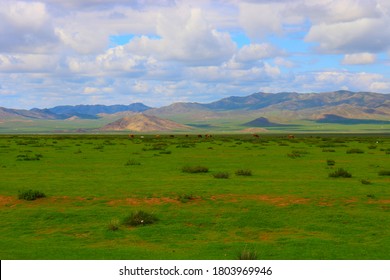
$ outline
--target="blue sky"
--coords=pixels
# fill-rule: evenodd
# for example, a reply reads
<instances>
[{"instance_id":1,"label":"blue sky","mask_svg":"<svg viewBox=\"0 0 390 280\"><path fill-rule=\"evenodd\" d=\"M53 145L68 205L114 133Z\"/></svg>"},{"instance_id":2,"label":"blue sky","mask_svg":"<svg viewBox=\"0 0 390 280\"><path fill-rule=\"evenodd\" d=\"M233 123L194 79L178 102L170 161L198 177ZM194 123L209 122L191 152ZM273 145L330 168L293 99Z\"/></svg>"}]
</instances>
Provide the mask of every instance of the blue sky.
<instances>
[{"instance_id":1,"label":"blue sky","mask_svg":"<svg viewBox=\"0 0 390 280\"><path fill-rule=\"evenodd\" d=\"M173 0L154 1L150 0L50 0L20 1L2 0L0 4L0 106L15 108L41 108L70 104L126 104L142 102L150 106L161 106L181 101L208 102L232 95L242 96L261 91L274 93L283 91L308 92L323 92L344 89L354 91L364 91L390 93L390 1L386 0L281 0L275 1L201 0L197 1Z\"/></svg>"}]
</instances>

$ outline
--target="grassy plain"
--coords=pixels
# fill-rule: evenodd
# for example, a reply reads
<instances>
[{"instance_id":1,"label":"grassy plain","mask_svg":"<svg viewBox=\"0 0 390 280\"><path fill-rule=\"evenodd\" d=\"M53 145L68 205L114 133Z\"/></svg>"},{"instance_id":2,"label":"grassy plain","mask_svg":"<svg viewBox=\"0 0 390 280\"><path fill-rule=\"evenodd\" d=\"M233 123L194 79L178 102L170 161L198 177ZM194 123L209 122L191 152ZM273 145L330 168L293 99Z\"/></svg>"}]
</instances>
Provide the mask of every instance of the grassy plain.
<instances>
[{"instance_id":1,"label":"grassy plain","mask_svg":"<svg viewBox=\"0 0 390 280\"><path fill-rule=\"evenodd\" d=\"M256 139L251 135L216 135L209 139L180 135L162 135L158 138L152 135L130 139L125 135L1 135L0 140L0 259L236 259L243 250L254 251L259 259L390 259L390 175L380 175L381 171L390 170L390 137L385 135L297 135L295 139L289 139L284 135L266 135ZM130 226L123 224L124 219L136 211L144 211L156 217L156 222L148 225ZM18 199L18 192L30 189L42 192L47 196L33 201ZM352 178L331 178L328 174L342 167L352 174ZM208 172L183 172L183 167L200 167L208 167ZM245 170L248 176L236 175L237 170ZM219 173L228 173L229 177L212 176ZM348 153L352 148L364 153Z\"/></svg>"}]
</instances>

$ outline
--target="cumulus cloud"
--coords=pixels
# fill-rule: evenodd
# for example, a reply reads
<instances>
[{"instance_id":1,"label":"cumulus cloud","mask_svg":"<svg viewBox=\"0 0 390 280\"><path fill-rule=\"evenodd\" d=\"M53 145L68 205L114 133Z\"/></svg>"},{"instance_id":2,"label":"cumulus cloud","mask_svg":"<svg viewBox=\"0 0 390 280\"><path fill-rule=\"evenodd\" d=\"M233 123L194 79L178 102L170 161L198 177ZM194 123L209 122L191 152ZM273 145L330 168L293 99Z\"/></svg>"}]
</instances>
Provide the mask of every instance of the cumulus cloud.
<instances>
[{"instance_id":1,"label":"cumulus cloud","mask_svg":"<svg viewBox=\"0 0 390 280\"><path fill-rule=\"evenodd\" d=\"M262 43L264 44L255 44L245 45L240 49L239 50L236 56L237 61L242 62L254 61L266 58L274 57L282 54L282 52L270 44L266 43Z\"/></svg>"},{"instance_id":2,"label":"cumulus cloud","mask_svg":"<svg viewBox=\"0 0 390 280\"><path fill-rule=\"evenodd\" d=\"M377 57L373 54L369 53L357 53L355 54L347 54L345 55L343 60L342 61L343 64L348 64L352 65L359 64L371 64L375 62L376 58Z\"/></svg>"},{"instance_id":3,"label":"cumulus cloud","mask_svg":"<svg viewBox=\"0 0 390 280\"><path fill-rule=\"evenodd\" d=\"M200 9L195 9L187 10L183 8L170 14L160 14L158 17L156 30L158 38L151 38L147 36L138 37L132 40L125 48L130 52L155 57L162 60L175 60L187 63L202 64L219 63L227 59L232 56L236 49L236 45L232 40L229 34L224 32L220 32L210 26L204 18Z\"/></svg>"},{"instance_id":4,"label":"cumulus cloud","mask_svg":"<svg viewBox=\"0 0 390 280\"><path fill-rule=\"evenodd\" d=\"M36 107L44 104L89 103L93 102L110 103L146 102L152 105L161 105L180 100L199 101L213 101L226 95L247 94L263 89L271 91L321 91L345 88L356 90L389 91L390 79L385 68L387 62L376 58L390 53L390 2L386 0L299 0L293 1L281 0L241 1L231 0L203 1L177 0L154 1L150 0L87 0L83 1L41 0L2 0L0 4L0 78L2 105L16 102ZM340 63L347 66L373 64L377 73L353 72L338 69Z\"/></svg>"},{"instance_id":5,"label":"cumulus cloud","mask_svg":"<svg viewBox=\"0 0 390 280\"><path fill-rule=\"evenodd\" d=\"M364 18L351 22L345 22L329 24L321 24L313 26L310 30L305 39L306 41L318 43L318 50L322 52L332 53L369 52L381 52L389 49L390 37L390 31L388 27L390 24L390 17L385 19L374 19Z\"/></svg>"},{"instance_id":6,"label":"cumulus cloud","mask_svg":"<svg viewBox=\"0 0 390 280\"><path fill-rule=\"evenodd\" d=\"M56 45L58 41L54 31L50 16L44 3L37 2L27 3L29 2L9 1L5 0L0 3L0 52L16 53L20 52L37 53L50 52Z\"/></svg>"},{"instance_id":7,"label":"cumulus cloud","mask_svg":"<svg viewBox=\"0 0 390 280\"><path fill-rule=\"evenodd\" d=\"M302 90L311 91L331 91L338 89L345 88L354 91L374 91L380 89L385 90L387 85L389 84L389 79L380 74L373 73L359 72L355 73L346 71L319 71L317 72L310 72L297 74L292 82L298 87L299 86Z\"/></svg>"}]
</instances>

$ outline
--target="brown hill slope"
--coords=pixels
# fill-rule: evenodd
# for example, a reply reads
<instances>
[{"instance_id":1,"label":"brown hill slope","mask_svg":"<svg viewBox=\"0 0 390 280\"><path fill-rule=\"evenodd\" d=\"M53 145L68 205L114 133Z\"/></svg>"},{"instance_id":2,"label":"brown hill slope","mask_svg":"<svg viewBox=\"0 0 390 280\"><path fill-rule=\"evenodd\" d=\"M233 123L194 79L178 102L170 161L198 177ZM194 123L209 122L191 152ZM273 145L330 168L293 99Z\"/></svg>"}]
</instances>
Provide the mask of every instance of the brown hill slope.
<instances>
[{"instance_id":1,"label":"brown hill slope","mask_svg":"<svg viewBox=\"0 0 390 280\"><path fill-rule=\"evenodd\" d=\"M108 124L101 128L101 130L108 131L118 131L125 130L141 132L162 131L187 130L191 129L191 127L174 122L169 120L163 119L153 116L142 114L136 114L138 115L124 117L120 119Z\"/></svg>"}]
</instances>

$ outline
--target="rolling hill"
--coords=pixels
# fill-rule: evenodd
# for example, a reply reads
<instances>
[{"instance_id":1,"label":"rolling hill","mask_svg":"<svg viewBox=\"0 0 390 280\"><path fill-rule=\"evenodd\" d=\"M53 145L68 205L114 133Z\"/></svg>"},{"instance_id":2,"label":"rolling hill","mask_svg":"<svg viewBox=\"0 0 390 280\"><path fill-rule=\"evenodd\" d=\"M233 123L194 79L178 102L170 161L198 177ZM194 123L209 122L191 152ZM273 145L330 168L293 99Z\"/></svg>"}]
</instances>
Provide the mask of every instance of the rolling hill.
<instances>
[{"instance_id":1,"label":"rolling hill","mask_svg":"<svg viewBox=\"0 0 390 280\"><path fill-rule=\"evenodd\" d=\"M124 117L108 124L101 128L100 130L107 131L130 131L141 132L164 131L178 131L187 130L191 129L191 127L174 122L169 120L163 119L153 116L151 116L140 113L133 116Z\"/></svg>"}]
</instances>

